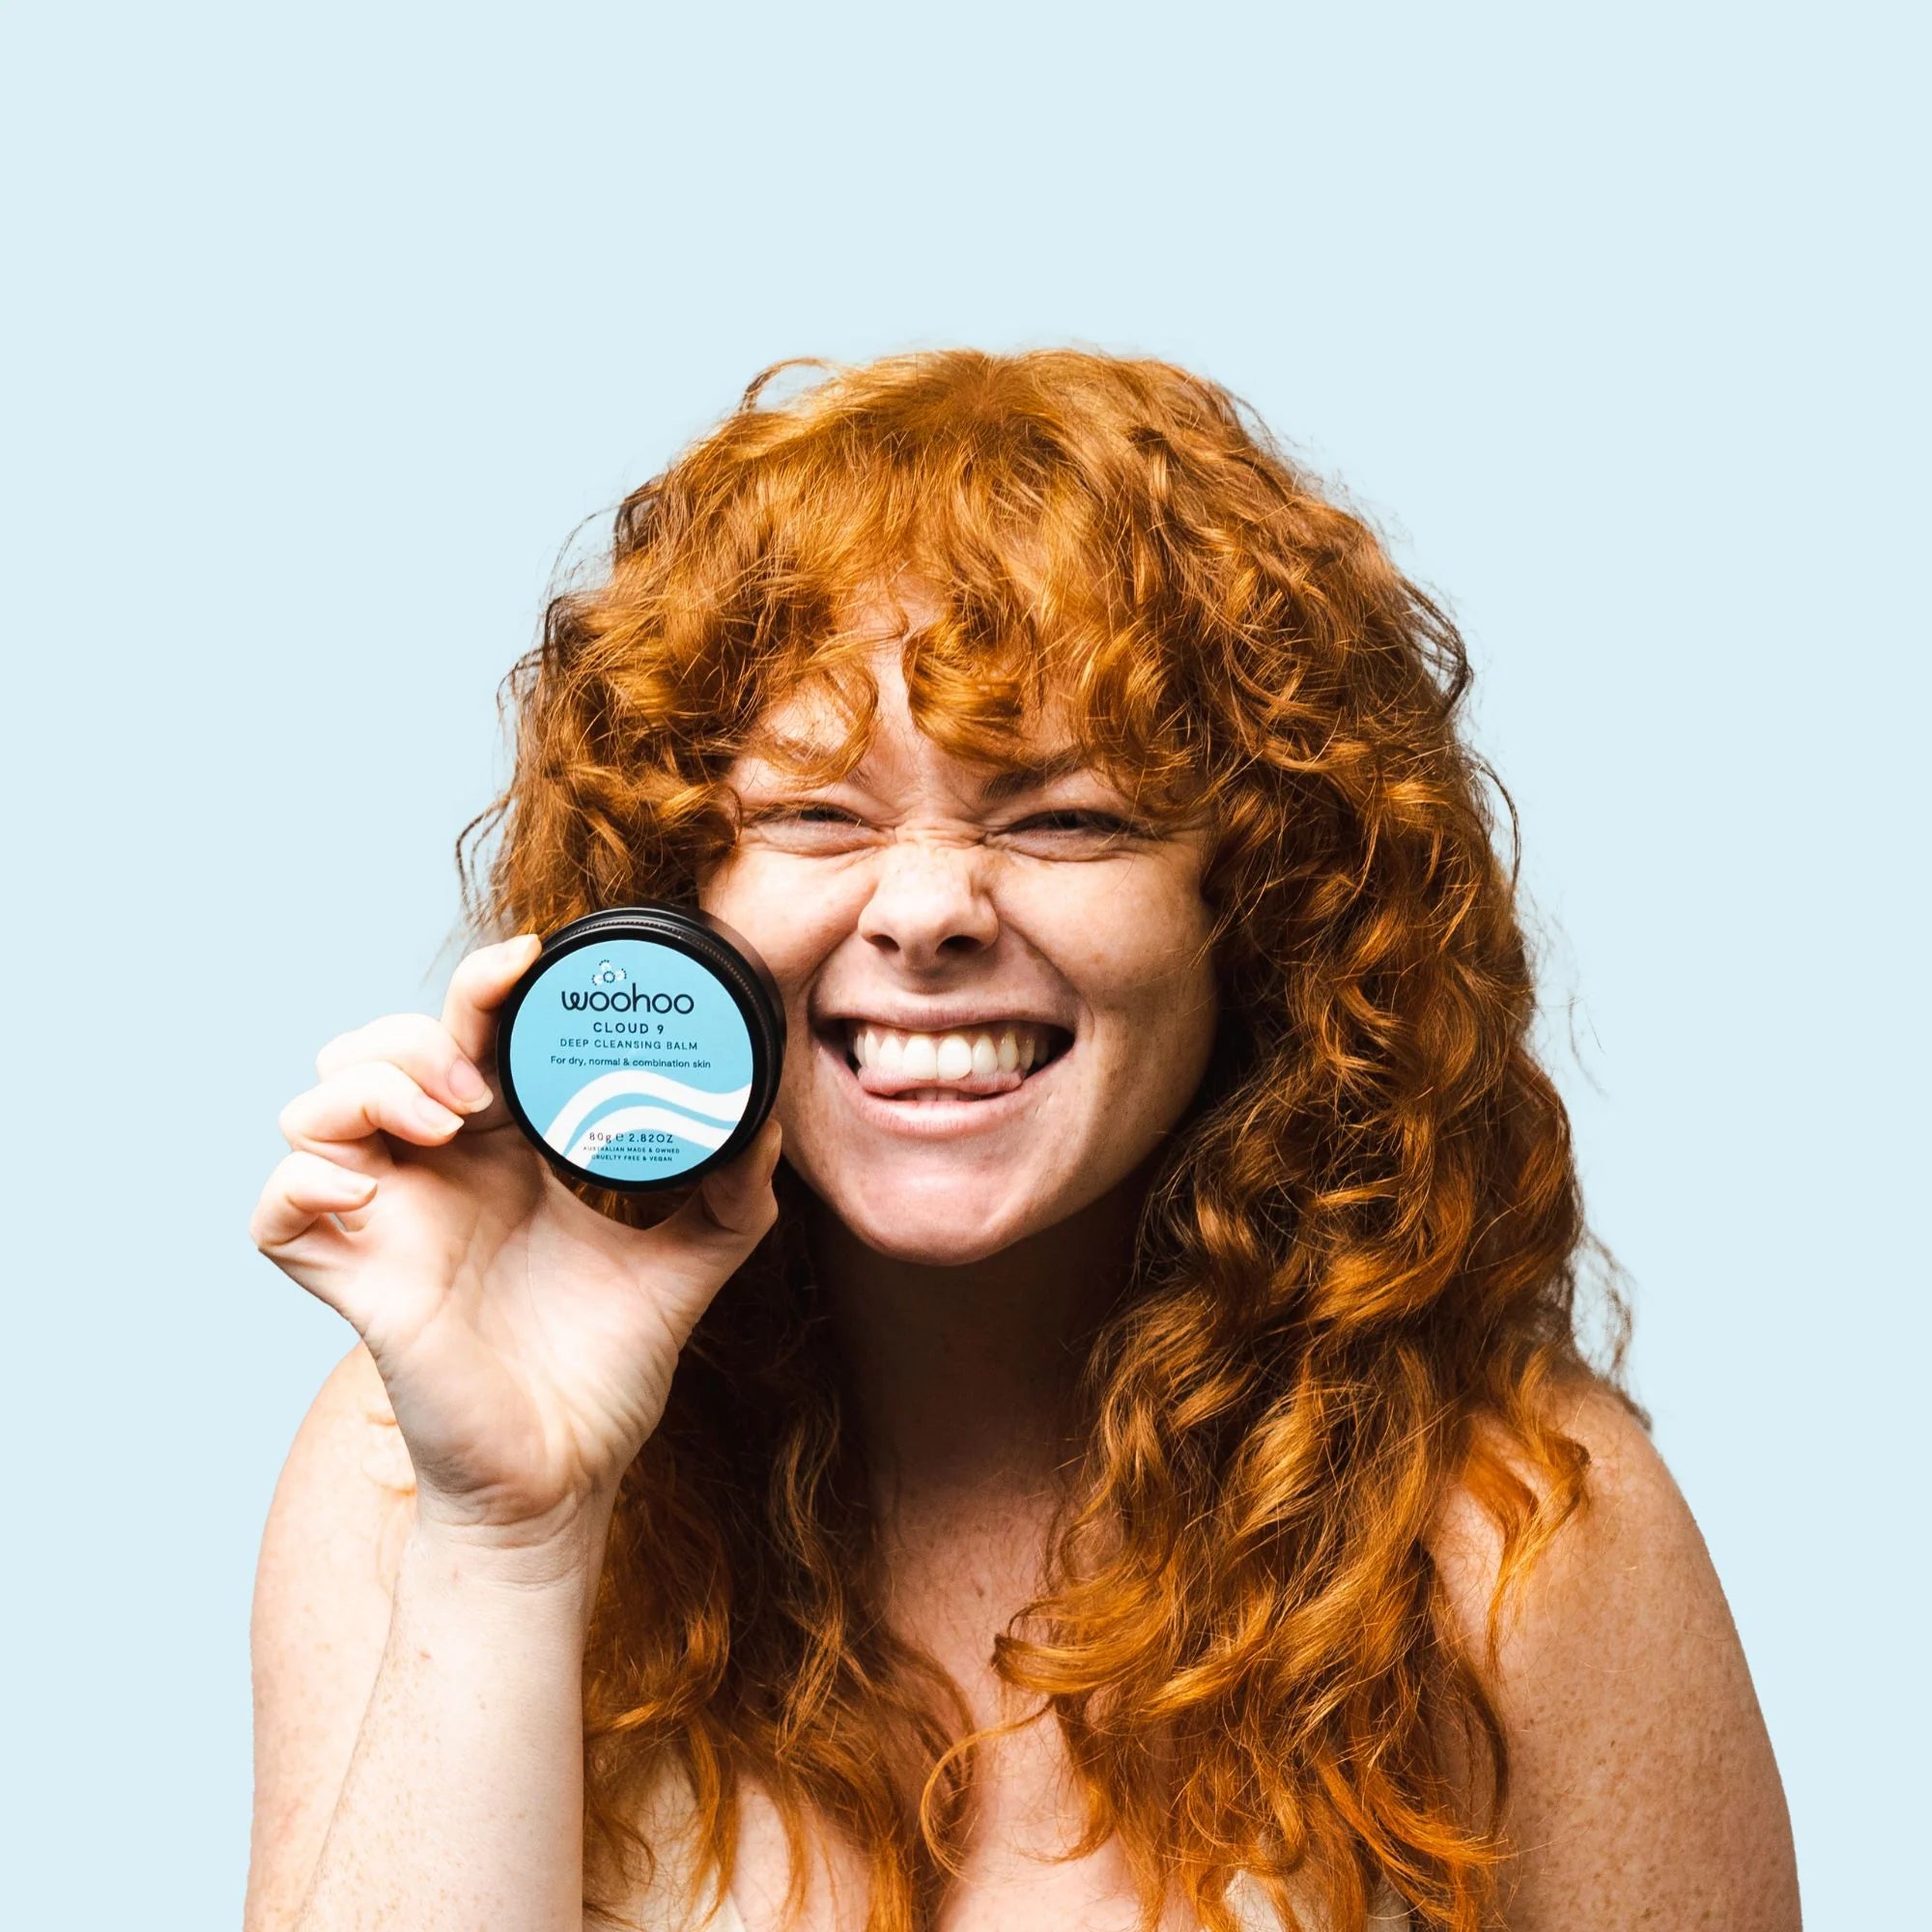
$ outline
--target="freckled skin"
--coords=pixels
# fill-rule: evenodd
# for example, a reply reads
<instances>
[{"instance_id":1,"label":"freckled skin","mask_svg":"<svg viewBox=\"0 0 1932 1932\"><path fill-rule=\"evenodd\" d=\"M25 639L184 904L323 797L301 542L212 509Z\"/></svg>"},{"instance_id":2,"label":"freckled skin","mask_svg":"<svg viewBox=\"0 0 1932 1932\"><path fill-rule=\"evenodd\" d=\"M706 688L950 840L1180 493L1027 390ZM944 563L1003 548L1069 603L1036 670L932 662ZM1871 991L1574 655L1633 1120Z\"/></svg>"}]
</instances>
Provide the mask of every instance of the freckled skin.
<instances>
[{"instance_id":1,"label":"freckled skin","mask_svg":"<svg viewBox=\"0 0 1932 1932\"><path fill-rule=\"evenodd\" d=\"M1013 1270L1020 1293L1000 1296L996 1263L950 1297L892 1264L973 1264L1068 1219L1128 1177L1180 1115L1206 1069L1217 1015L1199 877L1207 841L1197 830L1096 857L1090 842L1011 839L1001 830L1041 810L1107 804L1105 783L1091 773L989 810L978 804L979 774L919 736L910 720L894 649L877 656L881 731L853 783L810 795L747 764L740 774L748 800L823 798L855 822L757 829L701 891L701 902L753 938L781 982L792 1040L779 1104L786 1158L869 1254L839 1248L871 1282L845 1335L870 1432L900 1471L889 1510L893 1615L964 1687L980 1724L1010 1715L988 1659L994 1635L1033 1594L1039 1536L1041 1373L1079 1291L1059 1292L1089 1261L1086 1227ZM1562 1422L1590 1450L1594 1504L1530 1577L1502 1653L1495 1693L1512 1743L1511 1826L1521 1851L1502 1874L1511 1932L1607 1932L1645 1924L1796 1932L1801 1920L1789 1821L1769 1739L1721 1590L1680 1493L1644 1434L1614 1403L1591 1401ZM869 995L909 1001L949 996L1052 1014L1077 1028L1062 1085L998 1133L918 1141L858 1119L811 1028L817 1012L867 1008ZM1007 1924L1075 1923L1126 1884L1106 1848L1075 1867L1029 1862L1065 1841L1065 1766L1037 1729L1000 1747L989 1785L990 1824L970 1881ZM1480 1657L1501 1552L1485 1512L1458 1487L1430 1541L1456 1636ZM739 1894L775 1915L789 1868L774 1812L753 1808ZM1451 1731L1442 1746L1476 1812L1483 1806L1464 1740ZM835 1851L843 1878L861 1884L850 1854Z\"/></svg>"},{"instance_id":2,"label":"freckled skin","mask_svg":"<svg viewBox=\"0 0 1932 1932\"><path fill-rule=\"evenodd\" d=\"M1158 1145L1197 1091L1212 1047L1218 1009L1200 879L1208 835L1200 825L1109 842L1097 830L1040 824L1041 814L1109 810L1131 818L1132 807L1095 771L1078 771L998 804L980 801L985 770L956 758L916 729L893 640L872 655L880 700L878 731L853 777L815 792L760 761L742 757L729 775L749 811L777 801L823 807L831 819L749 824L737 849L701 883L700 903L748 936L771 967L784 994L790 1038L777 1111L787 1161L853 1234L879 1254L940 1265L967 1264L1063 1220L1122 1181ZM813 1037L813 1018L829 1010L861 1011L943 999L1052 1017L1074 1032L1073 1050L1016 1120L995 1131L921 1139L863 1121L838 1084L845 1076ZM814 724L810 710L786 707L782 728L803 737Z\"/></svg>"}]
</instances>

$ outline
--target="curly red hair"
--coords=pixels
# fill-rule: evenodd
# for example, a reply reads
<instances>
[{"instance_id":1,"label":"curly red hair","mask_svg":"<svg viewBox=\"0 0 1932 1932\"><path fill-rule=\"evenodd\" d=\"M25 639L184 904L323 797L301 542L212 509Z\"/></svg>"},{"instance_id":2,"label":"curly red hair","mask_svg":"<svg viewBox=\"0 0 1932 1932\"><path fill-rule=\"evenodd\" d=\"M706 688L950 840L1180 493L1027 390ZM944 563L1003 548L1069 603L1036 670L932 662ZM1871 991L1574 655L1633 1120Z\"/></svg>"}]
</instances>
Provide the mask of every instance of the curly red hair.
<instances>
[{"instance_id":1,"label":"curly red hair","mask_svg":"<svg viewBox=\"0 0 1932 1932\"><path fill-rule=\"evenodd\" d=\"M1629 1318L1611 1272L1606 1359L1589 1361L1576 1321L1585 1231L1565 1107L1532 1052L1533 977L1484 782L1508 795L1455 729L1470 668L1453 623L1223 388L1166 363L1061 351L916 354L838 369L778 404L759 376L737 410L621 504L608 570L552 601L541 640L505 680L517 730L512 779L457 841L468 909L480 934L547 928L600 905L647 898L688 903L735 831L723 775L769 701L814 680L846 705L848 766L869 730L868 684L848 613L910 572L938 605L902 646L914 718L952 751L997 762L1050 697L1143 810L1213 814L1206 874L1224 1019L1208 1073L1146 1196L1130 1286L1090 1341L1077 1393L1084 1456L1050 1538L1048 1586L996 1639L995 1669L1058 1720L1087 1802L1081 1855L1118 1836L1151 1924L1175 1881L1211 1932L1230 1932L1228 1876L1312 1874L1335 1928L1359 1927L1379 1870L1424 1925L1471 1932L1494 1917L1510 1749L1486 1683L1507 1591L1585 1498L1585 1451L1548 1419L1558 1384L1619 1388ZM634 1861L654 1861L632 1819L668 1755L693 1779L709 1872L728 1885L739 1776L753 1772L779 1801L798 1868L814 1813L863 1849L873 1876L870 1932L929 1925L969 1831L979 1738L948 1673L885 1624L864 1463L801 1232L800 1182L781 1167L779 1223L693 1334L663 1421L624 1479L584 1669L587 1897L610 1916ZM1485 1659L1453 1642L1428 1533L1452 1487L1481 1503L1503 1533ZM468 848L489 829L502 832L479 888ZM1486 1767L1480 1806L1447 1751Z\"/></svg>"}]
</instances>

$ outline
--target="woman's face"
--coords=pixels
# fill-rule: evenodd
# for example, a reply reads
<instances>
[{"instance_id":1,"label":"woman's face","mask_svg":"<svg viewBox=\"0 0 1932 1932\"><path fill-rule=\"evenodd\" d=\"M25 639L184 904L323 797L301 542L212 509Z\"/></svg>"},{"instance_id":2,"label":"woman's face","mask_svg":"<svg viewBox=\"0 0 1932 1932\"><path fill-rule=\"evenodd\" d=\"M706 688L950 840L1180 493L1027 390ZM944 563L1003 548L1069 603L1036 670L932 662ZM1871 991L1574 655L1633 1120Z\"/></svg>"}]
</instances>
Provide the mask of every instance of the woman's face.
<instances>
[{"instance_id":1,"label":"woman's face","mask_svg":"<svg viewBox=\"0 0 1932 1932\"><path fill-rule=\"evenodd\" d=\"M864 760L847 779L815 789L749 753L728 774L747 820L739 846L702 881L699 903L749 938L772 968L787 1003L788 1044L778 1104L785 1159L861 1241L884 1255L941 1266L974 1263L1064 1219L1121 1182L1153 1151L1194 1095L1208 1061L1218 1011L1200 880L1208 850L1206 829L1136 830L1132 805L1085 765L1021 784L949 754L913 725L895 639L874 652L879 724ZM775 709L765 723L792 738L831 744L842 735L821 710L804 701ZM1045 734L1023 748L1036 760L1059 749Z\"/></svg>"}]
</instances>

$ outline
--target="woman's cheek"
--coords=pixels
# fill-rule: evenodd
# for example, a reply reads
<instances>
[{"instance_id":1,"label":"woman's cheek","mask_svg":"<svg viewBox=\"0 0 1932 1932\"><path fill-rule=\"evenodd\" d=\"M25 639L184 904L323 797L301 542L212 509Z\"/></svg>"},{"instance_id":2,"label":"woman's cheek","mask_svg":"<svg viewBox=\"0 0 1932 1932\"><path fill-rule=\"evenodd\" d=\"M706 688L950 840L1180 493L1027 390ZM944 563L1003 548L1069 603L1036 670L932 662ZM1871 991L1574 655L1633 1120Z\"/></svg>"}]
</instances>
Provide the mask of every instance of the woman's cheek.
<instances>
[{"instance_id":1,"label":"woman's cheek","mask_svg":"<svg viewBox=\"0 0 1932 1932\"><path fill-rule=\"evenodd\" d=\"M1140 1004L1154 984L1165 988L1208 935L1207 911L1191 882L1151 863L1144 866L1071 865L1029 882L1024 894L1009 895L1008 913L1037 948L1092 1004Z\"/></svg>"},{"instance_id":2,"label":"woman's cheek","mask_svg":"<svg viewBox=\"0 0 1932 1932\"><path fill-rule=\"evenodd\" d=\"M827 932L838 923L838 895L822 868L786 854L741 847L699 892L700 906L744 932L786 987L811 970L826 950Z\"/></svg>"}]
</instances>

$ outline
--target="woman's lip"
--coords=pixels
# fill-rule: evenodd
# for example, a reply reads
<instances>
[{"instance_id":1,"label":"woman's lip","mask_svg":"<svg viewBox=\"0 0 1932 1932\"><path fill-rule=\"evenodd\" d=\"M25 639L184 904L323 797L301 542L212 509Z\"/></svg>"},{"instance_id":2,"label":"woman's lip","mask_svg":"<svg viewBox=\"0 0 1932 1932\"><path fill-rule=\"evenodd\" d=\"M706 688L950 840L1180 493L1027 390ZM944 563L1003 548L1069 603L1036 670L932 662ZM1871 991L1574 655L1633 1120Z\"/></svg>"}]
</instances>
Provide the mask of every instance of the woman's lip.
<instances>
[{"instance_id":1,"label":"woman's lip","mask_svg":"<svg viewBox=\"0 0 1932 1932\"><path fill-rule=\"evenodd\" d=\"M952 1100L898 1101L867 1093L847 1063L844 1051L814 1032L814 1046L832 1065L834 1077L860 1119L884 1130L916 1138L949 1138L959 1134L995 1129L1031 1110L1028 1097L1039 1081L1046 1080L1074 1049L1069 1045L1006 1094L978 1098Z\"/></svg>"}]
</instances>

